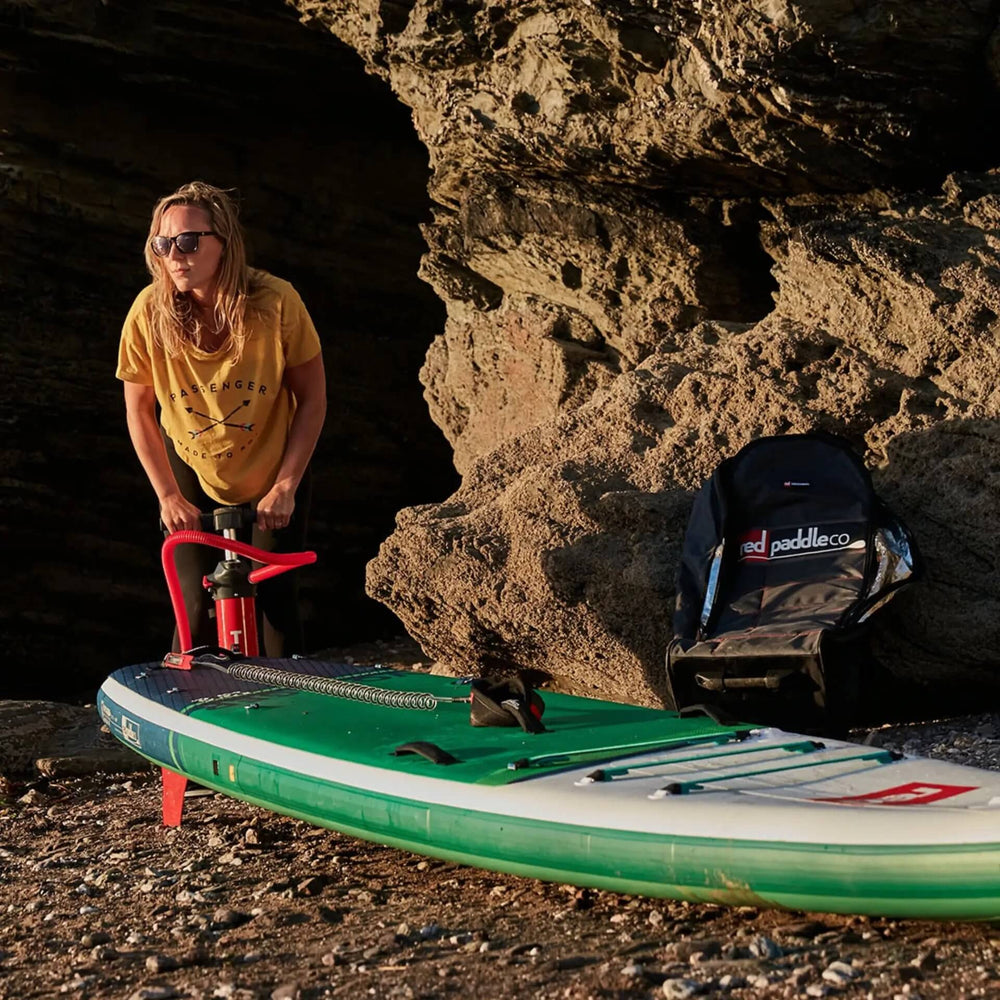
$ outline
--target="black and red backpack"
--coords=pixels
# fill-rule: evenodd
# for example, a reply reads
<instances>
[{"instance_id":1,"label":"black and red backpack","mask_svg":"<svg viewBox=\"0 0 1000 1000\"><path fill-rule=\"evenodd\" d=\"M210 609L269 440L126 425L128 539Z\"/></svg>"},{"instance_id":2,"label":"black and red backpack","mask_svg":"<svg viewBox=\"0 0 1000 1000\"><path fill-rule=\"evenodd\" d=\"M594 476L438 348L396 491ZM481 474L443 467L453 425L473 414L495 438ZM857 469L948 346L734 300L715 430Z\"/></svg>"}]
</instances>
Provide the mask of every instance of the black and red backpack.
<instances>
[{"instance_id":1,"label":"black and red backpack","mask_svg":"<svg viewBox=\"0 0 1000 1000\"><path fill-rule=\"evenodd\" d=\"M697 495L684 539L672 637L666 659L668 683L676 708L713 705L745 720L815 728L856 715L868 672L876 669L868 653L863 628L873 614L921 571L912 533L875 493L868 470L846 440L817 432L757 439L721 463Z\"/></svg>"}]
</instances>

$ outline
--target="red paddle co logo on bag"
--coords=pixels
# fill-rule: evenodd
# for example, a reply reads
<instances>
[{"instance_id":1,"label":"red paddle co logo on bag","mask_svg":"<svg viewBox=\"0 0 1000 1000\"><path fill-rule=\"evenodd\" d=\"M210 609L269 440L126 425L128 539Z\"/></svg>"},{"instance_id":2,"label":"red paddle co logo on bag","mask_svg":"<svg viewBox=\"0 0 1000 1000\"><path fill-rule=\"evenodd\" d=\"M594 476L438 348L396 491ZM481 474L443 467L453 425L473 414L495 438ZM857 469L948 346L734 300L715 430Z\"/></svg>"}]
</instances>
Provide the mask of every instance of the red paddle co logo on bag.
<instances>
[{"instance_id":1,"label":"red paddle co logo on bag","mask_svg":"<svg viewBox=\"0 0 1000 1000\"><path fill-rule=\"evenodd\" d=\"M842 525L830 527L814 525L805 527L778 529L764 528L747 530L739 539L739 561L760 562L809 556L831 552L865 548L865 539L857 533L857 529L851 530Z\"/></svg>"}]
</instances>

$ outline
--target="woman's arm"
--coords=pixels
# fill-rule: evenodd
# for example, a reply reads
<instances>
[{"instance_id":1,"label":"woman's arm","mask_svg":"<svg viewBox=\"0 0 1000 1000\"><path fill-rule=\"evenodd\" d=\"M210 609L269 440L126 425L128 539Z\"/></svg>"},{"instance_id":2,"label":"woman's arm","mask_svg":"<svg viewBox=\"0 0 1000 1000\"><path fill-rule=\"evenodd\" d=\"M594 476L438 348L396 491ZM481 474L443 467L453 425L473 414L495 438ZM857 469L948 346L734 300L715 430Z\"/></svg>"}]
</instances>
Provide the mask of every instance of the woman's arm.
<instances>
[{"instance_id":1,"label":"woman's arm","mask_svg":"<svg viewBox=\"0 0 1000 1000\"><path fill-rule=\"evenodd\" d=\"M155 395L153 387L127 381L123 383L128 431L137 456L158 498L161 518L167 529L172 532L184 529L195 530L200 529L200 510L183 497L169 464L155 410Z\"/></svg>"},{"instance_id":2,"label":"woman's arm","mask_svg":"<svg viewBox=\"0 0 1000 1000\"><path fill-rule=\"evenodd\" d=\"M257 505L257 525L265 529L276 529L286 527L294 508L294 496L311 457L323 426L326 412L326 381L321 353L305 363L285 369L283 381L295 398L296 408L283 458L274 485Z\"/></svg>"}]
</instances>

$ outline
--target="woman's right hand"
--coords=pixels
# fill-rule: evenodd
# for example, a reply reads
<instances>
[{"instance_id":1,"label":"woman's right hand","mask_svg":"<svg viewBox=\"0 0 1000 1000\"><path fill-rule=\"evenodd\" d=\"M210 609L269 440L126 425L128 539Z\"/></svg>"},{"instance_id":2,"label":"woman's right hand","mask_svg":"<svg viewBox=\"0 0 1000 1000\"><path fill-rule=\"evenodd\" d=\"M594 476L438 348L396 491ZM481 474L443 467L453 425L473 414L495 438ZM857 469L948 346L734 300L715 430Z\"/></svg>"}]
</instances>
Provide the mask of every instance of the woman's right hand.
<instances>
[{"instance_id":1,"label":"woman's right hand","mask_svg":"<svg viewBox=\"0 0 1000 1000\"><path fill-rule=\"evenodd\" d=\"M160 499L160 518L167 530L171 533L182 530L201 530L201 511L179 493L166 495Z\"/></svg>"}]
</instances>

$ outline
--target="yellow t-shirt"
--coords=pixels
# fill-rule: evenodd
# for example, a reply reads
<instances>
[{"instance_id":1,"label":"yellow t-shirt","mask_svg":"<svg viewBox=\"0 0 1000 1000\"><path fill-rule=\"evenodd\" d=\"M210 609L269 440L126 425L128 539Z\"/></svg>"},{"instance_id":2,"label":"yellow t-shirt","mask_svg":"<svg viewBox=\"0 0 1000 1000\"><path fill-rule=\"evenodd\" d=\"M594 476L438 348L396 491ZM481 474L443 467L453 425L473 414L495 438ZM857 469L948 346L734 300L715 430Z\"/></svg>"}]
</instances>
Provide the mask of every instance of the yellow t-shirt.
<instances>
[{"instance_id":1,"label":"yellow t-shirt","mask_svg":"<svg viewBox=\"0 0 1000 1000\"><path fill-rule=\"evenodd\" d=\"M206 493L222 504L246 503L260 498L272 487L284 454L295 401L283 383L284 369L306 363L321 352L319 337L302 300L290 283L258 270L246 307L248 335L242 359L235 365L225 349L210 354L190 345L181 357L170 358L154 343L148 317L152 285L140 292L126 317L120 342L117 378L153 387L161 409L160 421L181 459L194 469Z\"/></svg>"}]
</instances>

